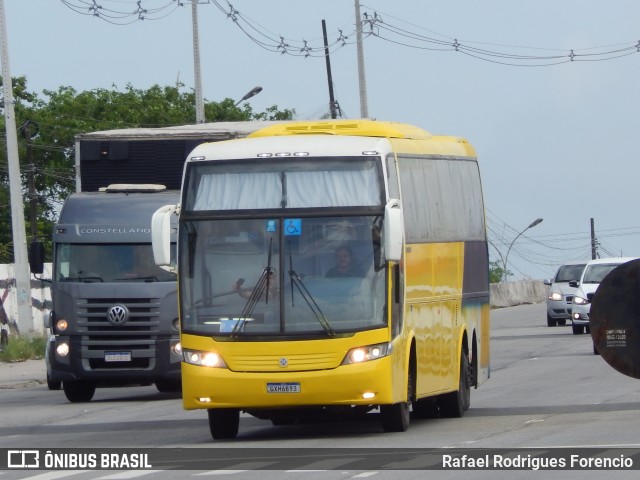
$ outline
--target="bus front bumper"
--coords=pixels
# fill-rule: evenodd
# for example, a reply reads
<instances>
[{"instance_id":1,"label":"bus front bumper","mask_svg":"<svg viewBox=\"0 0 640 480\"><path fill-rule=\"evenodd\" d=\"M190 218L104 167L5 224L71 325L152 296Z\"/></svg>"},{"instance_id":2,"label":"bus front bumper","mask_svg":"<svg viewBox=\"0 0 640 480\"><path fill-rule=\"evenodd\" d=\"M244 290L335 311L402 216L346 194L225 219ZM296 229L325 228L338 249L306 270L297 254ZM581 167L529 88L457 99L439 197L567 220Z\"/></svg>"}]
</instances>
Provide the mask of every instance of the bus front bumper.
<instances>
[{"instance_id":1,"label":"bus front bumper","mask_svg":"<svg viewBox=\"0 0 640 480\"><path fill-rule=\"evenodd\" d=\"M390 356L375 360L351 365L342 365L337 368L328 370L285 372L235 372L221 368L210 368L182 363L183 391L183 404L185 409L238 408L242 410L265 408L281 408L301 406L337 406L358 405L362 406L394 403L393 394L392 372Z\"/></svg>"}]
</instances>

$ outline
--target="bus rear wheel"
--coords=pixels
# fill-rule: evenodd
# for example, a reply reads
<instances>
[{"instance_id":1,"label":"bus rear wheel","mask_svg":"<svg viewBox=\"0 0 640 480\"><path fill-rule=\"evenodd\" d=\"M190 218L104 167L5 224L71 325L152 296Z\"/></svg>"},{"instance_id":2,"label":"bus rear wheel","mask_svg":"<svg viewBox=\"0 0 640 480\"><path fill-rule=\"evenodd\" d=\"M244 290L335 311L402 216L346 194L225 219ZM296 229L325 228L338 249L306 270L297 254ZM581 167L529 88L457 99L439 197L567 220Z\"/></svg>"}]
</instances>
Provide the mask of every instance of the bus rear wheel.
<instances>
[{"instance_id":1,"label":"bus rear wheel","mask_svg":"<svg viewBox=\"0 0 640 480\"><path fill-rule=\"evenodd\" d=\"M65 395L69 401L73 403L82 402L90 402L94 395L96 388L92 382L84 381L71 381L73 382L63 381L62 385Z\"/></svg>"},{"instance_id":2,"label":"bus rear wheel","mask_svg":"<svg viewBox=\"0 0 640 480\"><path fill-rule=\"evenodd\" d=\"M236 437L239 429L239 415L240 413L238 409L207 409L210 432L214 440L223 439L232 439Z\"/></svg>"},{"instance_id":3,"label":"bus rear wheel","mask_svg":"<svg viewBox=\"0 0 640 480\"><path fill-rule=\"evenodd\" d=\"M470 397L471 375L468 358L463 350L461 355L460 364L460 378L458 388L456 391L442 395L438 397L438 404L440 412L443 417L454 418L462 417L470 405Z\"/></svg>"}]
</instances>

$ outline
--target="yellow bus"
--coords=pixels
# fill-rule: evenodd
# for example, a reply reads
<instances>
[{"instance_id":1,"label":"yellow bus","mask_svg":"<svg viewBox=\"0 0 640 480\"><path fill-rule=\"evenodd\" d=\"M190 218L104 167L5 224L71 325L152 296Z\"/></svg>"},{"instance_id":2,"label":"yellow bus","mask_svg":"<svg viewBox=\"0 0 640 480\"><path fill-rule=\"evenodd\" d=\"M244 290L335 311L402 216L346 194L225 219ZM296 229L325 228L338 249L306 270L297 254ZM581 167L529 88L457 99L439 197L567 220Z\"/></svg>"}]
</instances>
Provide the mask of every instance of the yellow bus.
<instances>
[{"instance_id":1,"label":"yellow bus","mask_svg":"<svg viewBox=\"0 0 640 480\"><path fill-rule=\"evenodd\" d=\"M181 331L183 399L184 409L206 409L213 439L236 438L241 411L280 425L304 420L319 421L323 415L368 413L379 417L384 431L405 431L413 417L461 417L470 405L470 390L490 377L488 256L482 191L476 152L462 137L436 136L411 125L370 120L333 120L285 123L261 129L243 139L204 144L195 148L186 160L180 204L159 209L151 220L157 264L170 264L169 219L179 214L178 249L178 279Z\"/></svg>"}]
</instances>

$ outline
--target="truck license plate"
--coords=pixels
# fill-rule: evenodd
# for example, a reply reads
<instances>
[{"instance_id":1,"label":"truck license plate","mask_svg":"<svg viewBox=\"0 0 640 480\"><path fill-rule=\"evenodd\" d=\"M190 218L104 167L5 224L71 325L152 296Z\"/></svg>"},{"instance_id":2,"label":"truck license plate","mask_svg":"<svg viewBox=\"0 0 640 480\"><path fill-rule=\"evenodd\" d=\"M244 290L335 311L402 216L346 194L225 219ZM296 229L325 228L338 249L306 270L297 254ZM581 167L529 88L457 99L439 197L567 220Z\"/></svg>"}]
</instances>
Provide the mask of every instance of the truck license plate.
<instances>
[{"instance_id":1,"label":"truck license plate","mask_svg":"<svg viewBox=\"0 0 640 480\"><path fill-rule=\"evenodd\" d=\"M131 352L105 352L105 362L127 362L131 361Z\"/></svg>"},{"instance_id":2,"label":"truck license plate","mask_svg":"<svg viewBox=\"0 0 640 480\"><path fill-rule=\"evenodd\" d=\"M291 382L287 383L267 383L267 393L300 393L301 389L300 388L300 383L296 382Z\"/></svg>"}]
</instances>

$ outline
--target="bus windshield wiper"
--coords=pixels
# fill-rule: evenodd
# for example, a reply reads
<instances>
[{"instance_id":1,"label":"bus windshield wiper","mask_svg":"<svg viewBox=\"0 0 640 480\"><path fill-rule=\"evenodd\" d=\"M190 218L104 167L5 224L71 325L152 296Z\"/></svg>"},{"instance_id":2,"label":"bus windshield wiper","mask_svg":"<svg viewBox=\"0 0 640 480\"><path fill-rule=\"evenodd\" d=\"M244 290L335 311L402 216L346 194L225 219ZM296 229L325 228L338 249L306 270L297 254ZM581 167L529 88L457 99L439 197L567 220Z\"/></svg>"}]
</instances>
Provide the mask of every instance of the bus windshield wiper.
<instances>
[{"instance_id":1,"label":"bus windshield wiper","mask_svg":"<svg viewBox=\"0 0 640 480\"><path fill-rule=\"evenodd\" d=\"M275 269L273 269L271 265L272 259L272 248L273 238L270 238L268 257L267 265L263 270L242 311L239 319L234 326L230 336L237 336L244 328L246 321L250 317L263 294L265 295L265 303L268 304L269 298L270 283L275 274Z\"/></svg>"},{"instance_id":2,"label":"bus windshield wiper","mask_svg":"<svg viewBox=\"0 0 640 480\"><path fill-rule=\"evenodd\" d=\"M294 285L316 318L327 334L328 336L332 337L336 336L335 332L327 319L322 312L319 306L304 284L301 278L293 268L291 250L289 249L290 264L289 275L291 282L291 292L292 308L294 305Z\"/></svg>"}]
</instances>

